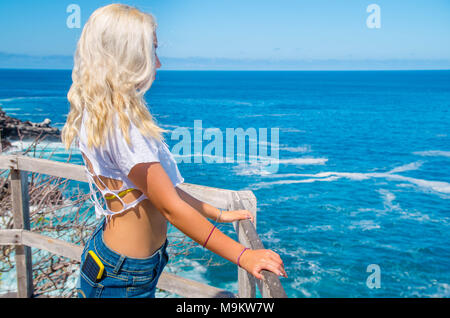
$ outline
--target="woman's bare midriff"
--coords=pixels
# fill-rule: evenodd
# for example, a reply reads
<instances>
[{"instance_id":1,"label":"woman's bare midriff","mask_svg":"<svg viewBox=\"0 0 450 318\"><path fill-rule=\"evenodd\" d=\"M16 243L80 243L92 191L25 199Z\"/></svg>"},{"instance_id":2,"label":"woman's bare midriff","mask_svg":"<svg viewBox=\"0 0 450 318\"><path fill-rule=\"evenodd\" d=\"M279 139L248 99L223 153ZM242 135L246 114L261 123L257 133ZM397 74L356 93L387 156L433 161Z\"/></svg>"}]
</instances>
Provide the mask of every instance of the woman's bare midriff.
<instances>
[{"instance_id":1,"label":"woman's bare midriff","mask_svg":"<svg viewBox=\"0 0 450 318\"><path fill-rule=\"evenodd\" d=\"M105 244L112 250L123 255L134 258L146 258L150 256L163 245L166 239L167 231L167 222L163 215L159 212L149 200L145 199L134 207L130 209L112 216L112 217L106 225L103 236ZM95 176L94 181L99 188L105 189L105 185L110 190L121 189L123 181L101 176ZM123 205L120 200L116 198L106 200L109 211L122 211ZM134 189L122 197L123 202L130 203L139 198L142 194L140 190ZM84 159L90 172L94 173L92 165L88 158L82 153Z\"/></svg>"},{"instance_id":2,"label":"woman's bare midriff","mask_svg":"<svg viewBox=\"0 0 450 318\"><path fill-rule=\"evenodd\" d=\"M146 258L150 256L163 245L166 239L167 231L167 222L163 215L156 209L148 199L141 202L134 208L112 217L105 227L104 234L104 242L109 248L116 252L132 258Z\"/></svg>"}]
</instances>

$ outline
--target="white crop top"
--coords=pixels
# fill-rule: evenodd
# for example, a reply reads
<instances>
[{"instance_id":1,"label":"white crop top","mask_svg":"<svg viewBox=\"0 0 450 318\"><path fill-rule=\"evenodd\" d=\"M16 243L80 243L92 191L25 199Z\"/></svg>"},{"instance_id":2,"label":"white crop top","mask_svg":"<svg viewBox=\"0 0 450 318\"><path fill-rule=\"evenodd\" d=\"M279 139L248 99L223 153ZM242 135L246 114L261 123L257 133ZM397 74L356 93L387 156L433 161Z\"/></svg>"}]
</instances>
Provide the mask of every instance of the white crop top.
<instances>
[{"instance_id":1,"label":"white crop top","mask_svg":"<svg viewBox=\"0 0 450 318\"><path fill-rule=\"evenodd\" d=\"M114 115L114 125L113 129L114 133L108 135L103 146L99 148L94 147L90 149L87 146L87 138L84 126L84 120L88 115L85 111L78 138L78 143L80 151L86 156L90 163L93 171L91 173L85 160L85 169L89 182L91 198L95 206L95 213L97 219L104 215L109 219L113 215L123 212L135 206L148 197L142 193L140 197L134 201L126 204L119 195L119 193L137 188L128 177L130 170L137 164L141 163L160 162L175 187L184 182L184 180L179 171L175 160L167 145L164 141L159 141L155 138L142 135L138 128L130 121L129 133L131 145L127 143L118 124L118 117ZM122 209L118 211L113 211L108 208L105 199L107 196L119 199L122 205ZM122 181L122 185L120 189L109 189L99 176ZM100 182L103 189L95 183L94 179Z\"/></svg>"}]
</instances>

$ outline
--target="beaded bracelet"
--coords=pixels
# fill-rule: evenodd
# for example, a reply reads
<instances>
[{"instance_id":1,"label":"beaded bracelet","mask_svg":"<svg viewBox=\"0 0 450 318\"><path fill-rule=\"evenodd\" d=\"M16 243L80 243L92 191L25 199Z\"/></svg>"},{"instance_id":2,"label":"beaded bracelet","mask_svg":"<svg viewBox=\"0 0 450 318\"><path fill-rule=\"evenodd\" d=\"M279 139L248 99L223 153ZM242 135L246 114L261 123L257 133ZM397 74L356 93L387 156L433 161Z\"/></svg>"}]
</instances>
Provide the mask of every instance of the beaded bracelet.
<instances>
[{"instance_id":1,"label":"beaded bracelet","mask_svg":"<svg viewBox=\"0 0 450 318\"><path fill-rule=\"evenodd\" d=\"M239 263L241 255L247 250L250 248L245 247L241 252L238 257L237 260L237 264L240 268L240 264Z\"/></svg>"},{"instance_id":2,"label":"beaded bracelet","mask_svg":"<svg viewBox=\"0 0 450 318\"><path fill-rule=\"evenodd\" d=\"M220 212L215 222L216 224L220 218L222 214L223 210L219 209Z\"/></svg>"}]
</instances>

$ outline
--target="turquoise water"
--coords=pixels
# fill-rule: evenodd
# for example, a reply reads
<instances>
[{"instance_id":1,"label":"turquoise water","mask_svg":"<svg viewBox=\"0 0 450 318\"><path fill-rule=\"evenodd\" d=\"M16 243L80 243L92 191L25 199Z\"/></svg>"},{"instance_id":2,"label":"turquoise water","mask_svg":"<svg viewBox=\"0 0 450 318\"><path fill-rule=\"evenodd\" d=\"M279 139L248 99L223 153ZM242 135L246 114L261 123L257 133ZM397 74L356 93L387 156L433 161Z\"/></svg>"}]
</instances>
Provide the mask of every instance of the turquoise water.
<instances>
[{"instance_id":1,"label":"turquoise water","mask_svg":"<svg viewBox=\"0 0 450 318\"><path fill-rule=\"evenodd\" d=\"M261 164L179 162L179 169L186 182L236 190L248 189L253 191L258 201L258 230L265 246L278 252L283 258L289 278L281 278L289 297L450 297L450 169L450 71L264 72L229 72L161 71L146 98L155 117L164 129L187 127L193 132L194 120L202 120L203 128L218 128L225 134L225 128L279 128L279 170L269 174ZM0 70L0 105L9 115L37 122L50 118L55 126L62 128L69 107L65 97L71 82L69 71L48 71ZM236 267L231 263L205 270L206 262L191 260L192 267L184 275L219 287L236 289ZM379 265L381 276L380 288L370 289L366 283L370 263ZM56 158L64 158L64 152L57 143ZM177 143L167 134L167 142L171 147ZM204 252L199 248L192 256L201 256ZM223 230L231 234L231 228L226 226ZM269 143L269 153L276 145Z\"/></svg>"}]
</instances>

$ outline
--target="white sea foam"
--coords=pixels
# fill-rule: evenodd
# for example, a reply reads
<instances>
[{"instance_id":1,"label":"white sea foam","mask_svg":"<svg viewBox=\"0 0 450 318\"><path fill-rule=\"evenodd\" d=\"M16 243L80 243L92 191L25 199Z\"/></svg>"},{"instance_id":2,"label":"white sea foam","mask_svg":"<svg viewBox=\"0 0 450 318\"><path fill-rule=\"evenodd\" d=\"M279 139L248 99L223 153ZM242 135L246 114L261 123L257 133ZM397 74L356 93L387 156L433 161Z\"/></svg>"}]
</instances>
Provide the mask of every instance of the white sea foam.
<instances>
[{"instance_id":1,"label":"white sea foam","mask_svg":"<svg viewBox=\"0 0 450 318\"><path fill-rule=\"evenodd\" d=\"M433 279L426 283L419 286L410 286L404 291L400 291L399 297L406 297L413 298L411 297L430 298L446 298L450 297L450 283L441 283ZM404 277L404 278L408 279L410 277ZM407 274L409 273L404 273Z\"/></svg>"},{"instance_id":2,"label":"white sea foam","mask_svg":"<svg viewBox=\"0 0 450 318\"><path fill-rule=\"evenodd\" d=\"M295 116L298 114L288 113L276 113L272 114L268 113L270 114L250 114L237 116L240 118L245 118L262 117L290 117Z\"/></svg>"},{"instance_id":3,"label":"white sea foam","mask_svg":"<svg viewBox=\"0 0 450 318\"><path fill-rule=\"evenodd\" d=\"M0 99L0 102L8 102L20 100L31 99L38 99L38 97L14 97L12 98L6 98Z\"/></svg>"},{"instance_id":4,"label":"white sea foam","mask_svg":"<svg viewBox=\"0 0 450 318\"><path fill-rule=\"evenodd\" d=\"M258 143L258 145L263 145L267 147L269 149L279 149L280 147L280 145L276 143L272 142L265 141L261 140L259 140Z\"/></svg>"},{"instance_id":5,"label":"white sea foam","mask_svg":"<svg viewBox=\"0 0 450 318\"><path fill-rule=\"evenodd\" d=\"M195 158L197 157L212 159L209 161L215 162L222 163L226 162L226 157L222 156L205 154L197 153L193 153L195 154L187 154L183 155L177 154L173 154L174 158L176 159L177 163L184 162L191 162L195 163ZM205 159L201 161L203 162L207 162L206 161ZM190 160L185 160L187 159L192 159Z\"/></svg>"},{"instance_id":6,"label":"white sea foam","mask_svg":"<svg viewBox=\"0 0 450 318\"><path fill-rule=\"evenodd\" d=\"M254 184L250 185L250 189L256 190L262 188L269 188L275 185L298 184L296 183L310 183L320 181L334 181L338 179L339 179L339 177L333 176L333 177L318 179L312 179L292 180L282 180L270 182L261 182Z\"/></svg>"},{"instance_id":7,"label":"white sea foam","mask_svg":"<svg viewBox=\"0 0 450 318\"><path fill-rule=\"evenodd\" d=\"M269 241L272 244L280 243L281 242L280 237L280 235L275 232L273 228L272 228L267 231L267 232L259 234L260 237L263 242L265 241Z\"/></svg>"},{"instance_id":8,"label":"white sea foam","mask_svg":"<svg viewBox=\"0 0 450 318\"><path fill-rule=\"evenodd\" d=\"M413 154L421 156L435 156L450 157L450 151L431 150L430 150L426 151L423 151L413 152Z\"/></svg>"},{"instance_id":9,"label":"white sea foam","mask_svg":"<svg viewBox=\"0 0 450 318\"><path fill-rule=\"evenodd\" d=\"M266 114L263 116L279 117L284 117L288 116L290 117L294 116L298 116L298 114L292 113L276 113L274 114Z\"/></svg>"},{"instance_id":10,"label":"white sea foam","mask_svg":"<svg viewBox=\"0 0 450 318\"><path fill-rule=\"evenodd\" d=\"M320 262L313 260L306 260L298 259L297 255L297 260L292 263L290 268L297 269L301 269L302 272L292 273L288 272L294 279L290 286L291 288L299 293L297 297L303 296L306 297L321 297L316 287L319 285L321 280L325 278L347 283L349 282L349 280L340 268L332 268L328 266L322 268Z\"/></svg>"},{"instance_id":11,"label":"white sea foam","mask_svg":"<svg viewBox=\"0 0 450 318\"><path fill-rule=\"evenodd\" d=\"M326 231L331 231L333 230L333 226L331 225L318 225L314 226L312 225L308 225L308 232L312 232L319 231L321 232Z\"/></svg>"},{"instance_id":12,"label":"white sea foam","mask_svg":"<svg viewBox=\"0 0 450 318\"><path fill-rule=\"evenodd\" d=\"M266 176L264 177L275 178L300 177L310 177L317 178L332 177L330 176L341 178L347 178L353 180L362 180L369 179L369 177L364 173L339 172L319 172L321 173L311 174L290 173L286 174L274 174ZM335 180L336 179L332 179L331 181Z\"/></svg>"},{"instance_id":13,"label":"white sea foam","mask_svg":"<svg viewBox=\"0 0 450 318\"><path fill-rule=\"evenodd\" d=\"M300 195L297 195L293 196L285 196L275 197L271 199L270 198L270 202L275 203L279 203L289 201L297 201L300 197Z\"/></svg>"},{"instance_id":14,"label":"white sea foam","mask_svg":"<svg viewBox=\"0 0 450 318\"><path fill-rule=\"evenodd\" d=\"M73 156L74 155L81 155L79 149L72 144L71 148L68 150L66 150L62 142L51 141L43 140L36 147L36 156L44 159L48 159L53 156L56 155L68 156L71 152ZM21 152L29 148L34 142L30 140L26 140L24 141L15 141L11 142L11 147L7 149L8 150L3 153L8 154L12 154L16 153Z\"/></svg>"},{"instance_id":15,"label":"white sea foam","mask_svg":"<svg viewBox=\"0 0 450 318\"><path fill-rule=\"evenodd\" d=\"M167 124L160 124L160 126L168 129L169 130L173 130L179 128L181 128L189 130L193 130L193 127L188 127L175 125ZM169 129L172 128L174 129Z\"/></svg>"},{"instance_id":16,"label":"white sea foam","mask_svg":"<svg viewBox=\"0 0 450 318\"><path fill-rule=\"evenodd\" d=\"M6 98L0 99L0 102L10 102L22 100L39 100L58 99L66 99L66 97L64 96L27 96L23 97L16 97Z\"/></svg>"},{"instance_id":17,"label":"white sea foam","mask_svg":"<svg viewBox=\"0 0 450 318\"><path fill-rule=\"evenodd\" d=\"M397 213L398 217L402 219L408 219L413 220L420 223L424 222L428 222L439 223L441 227L450 225L447 218L433 218L428 214L416 209L410 210L406 210L401 207L399 203L394 203L396 196L391 192L385 189L380 189L376 191L381 195L383 202L384 210L372 209L367 210L378 213L393 212Z\"/></svg>"},{"instance_id":18,"label":"white sea foam","mask_svg":"<svg viewBox=\"0 0 450 318\"><path fill-rule=\"evenodd\" d=\"M406 183L413 184L423 191L447 195L450 194L450 183L442 181L427 180L403 176L392 172L401 172L420 168L421 163L415 162L392 169L388 172L380 173L376 172L364 173L342 172L335 172L331 171L327 172L322 172L314 174L274 174L267 177L310 177L306 179L294 180L288 179L269 182L261 182L250 185L254 189L269 187L276 185L280 185L302 183L309 183L317 181L335 181L341 178L345 178L358 181L365 180L371 178L383 178L389 180L404 182L402 184ZM440 196L445 199L449 199L450 196Z\"/></svg>"},{"instance_id":19,"label":"white sea foam","mask_svg":"<svg viewBox=\"0 0 450 318\"><path fill-rule=\"evenodd\" d=\"M246 115L242 115L238 116L240 118L246 118L261 117L265 115L262 114L250 114Z\"/></svg>"},{"instance_id":20,"label":"white sea foam","mask_svg":"<svg viewBox=\"0 0 450 318\"><path fill-rule=\"evenodd\" d=\"M383 203L386 209L390 211L395 210L401 210L400 205L398 204L393 203L393 202L396 198L396 196L391 192L385 189L378 189L380 190L376 190L379 192L383 199Z\"/></svg>"},{"instance_id":21,"label":"white sea foam","mask_svg":"<svg viewBox=\"0 0 450 318\"><path fill-rule=\"evenodd\" d=\"M356 221L351 223L351 224L348 228L351 230L356 229L360 229L363 231L367 231L380 228L380 225L375 223L373 220L359 220L361 221Z\"/></svg>"},{"instance_id":22,"label":"white sea foam","mask_svg":"<svg viewBox=\"0 0 450 318\"><path fill-rule=\"evenodd\" d=\"M2 110L6 112L15 111L20 111L23 109L19 108L11 108L3 107Z\"/></svg>"},{"instance_id":23,"label":"white sea foam","mask_svg":"<svg viewBox=\"0 0 450 318\"><path fill-rule=\"evenodd\" d=\"M66 151L63 143L59 141L51 141L43 140L37 145L38 149L55 149L68 152ZM35 141L29 140L25 140L23 141L13 141L11 144L13 147L25 149L31 146L34 142ZM70 151L70 150L74 151L78 149L78 148L73 145L72 143L72 147L68 150Z\"/></svg>"},{"instance_id":24,"label":"white sea foam","mask_svg":"<svg viewBox=\"0 0 450 318\"><path fill-rule=\"evenodd\" d=\"M303 133L307 131L295 128L291 128L289 127L285 128L281 127L280 130L280 131L285 132L298 132Z\"/></svg>"},{"instance_id":25,"label":"white sea foam","mask_svg":"<svg viewBox=\"0 0 450 318\"><path fill-rule=\"evenodd\" d=\"M11 292L17 292L17 288L16 271L14 266L10 271L1 273L0 288L0 294L3 294Z\"/></svg>"},{"instance_id":26,"label":"white sea foam","mask_svg":"<svg viewBox=\"0 0 450 318\"><path fill-rule=\"evenodd\" d=\"M281 159L275 160L280 164L285 164L304 165L321 165L325 164L328 160L327 158L291 158L287 159Z\"/></svg>"},{"instance_id":27,"label":"white sea foam","mask_svg":"<svg viewBox=\"0 0 450 318\"><path fill-rule=\"evenodd\" d=\"M317 276L303 277L299 276L295 278L293 282L290 284L292 289L297 291L301 293L301 296L310 298L312 297L316 298L320 295L315 291L313 286L318 284L321 278L320 277L320 276L315 275ZM312 287L308 288L303 285L309 285Z\"/></svg>"},{"instance_id":28,"label":"white sea foam","mask_svg":"<svg viewBox=\"0 0 450 318\"><path fill-rule=\"evenodd\" d=\"M388 172L390 173L394 173L408 171L412 170L416 170L420 168L423 163L422 161L418 161L416 162L415 162L400 166L393 169Z\"/></svg>"},{"instance_id":29,"label":"white sea foam","mask_svg":"<svg viewBox=\"0 0 450 318\"><path fill-rule=\"evenodd\" d=\"M241 101L237 100L232 100L224 99L219 101L221 103L231 104L234 105L251 106L254 104L250 102ZM216 100L212 100L212 103L217 103L217 101Z\"/></svg>"},{"instance_id":30,"label":"white sea foam","mask_svg":"<svg viewBox=\"0 0 450 318\"><path fill-rule=\"evenodd\" d=\"M266 166L260 163L245 163L243 164L239 164L233 167L233 171L234 170L236 175L246 176L253 175L258 175L263 176L272 174L270 173L272 172L265 169Z\"/></svg>"},{"instance_id":31,"label":"white sea foam","mask_svg":"<svg viewBox=\"0 0 450 318\"><path fill-rule=\"evenodd\" d=\"M238 293L238 281L236 280L234 281L228 282L224 284L221 286L216 286L216 287L224 289L224 290L232 292L236 294Z\"/></svg>"},{"instance_id":32,"label":"white sea foam","mask_svg":"<svg viewBox=\"0 0 450 318\"><path fill-rule=\"evenodd\" d=\"M368 178L367 174L363 173L343 172L324 172L316 174L317 177L323 177L336 176L340 178L346 178L352 180L361 181L359 180L364 180L368 179Z\"/></svg>"},{"instance_id":33,"label":"white sea foam","mask_svg":"<svg viewBox=\"0 0 450 318\"><path fill-rule=\"evenodd\" d=\"M259 156L250 156L250 162L243 162L233 167L235 174L240 175L254 175L269 176L274 173L273 168L274 165L284 164L301 165L323 165L329 159L323 158L301 158L279 159L269 157Z\"/></svg>"},{"instance_id":34,"label":"white sea foam","mask_svg":"<svg viewBox=\"0 0 450 318\"><path fill-rule=\"evenodd\" d=\"M283 147L279 149L291 152L300 153L304 153L309 152L311 151L311 147L308 145L304 145L306 146L290 147Z\"/></svg>"},{"instance_id":35,"label":"white sea foam","mask_svg":"<svg viewBox=\"0 0 450 318\"><path fill-rule=\"evenodd\" d=\"M415 185L424 190L430 191L447 194L450 194L450 183L445 182L441 181L433 181L403 176L397 174L383 173L371 173L372 177L377 177L384 178L397 181L403 181L411 183Z\"/></svg>"}]
</instances>

